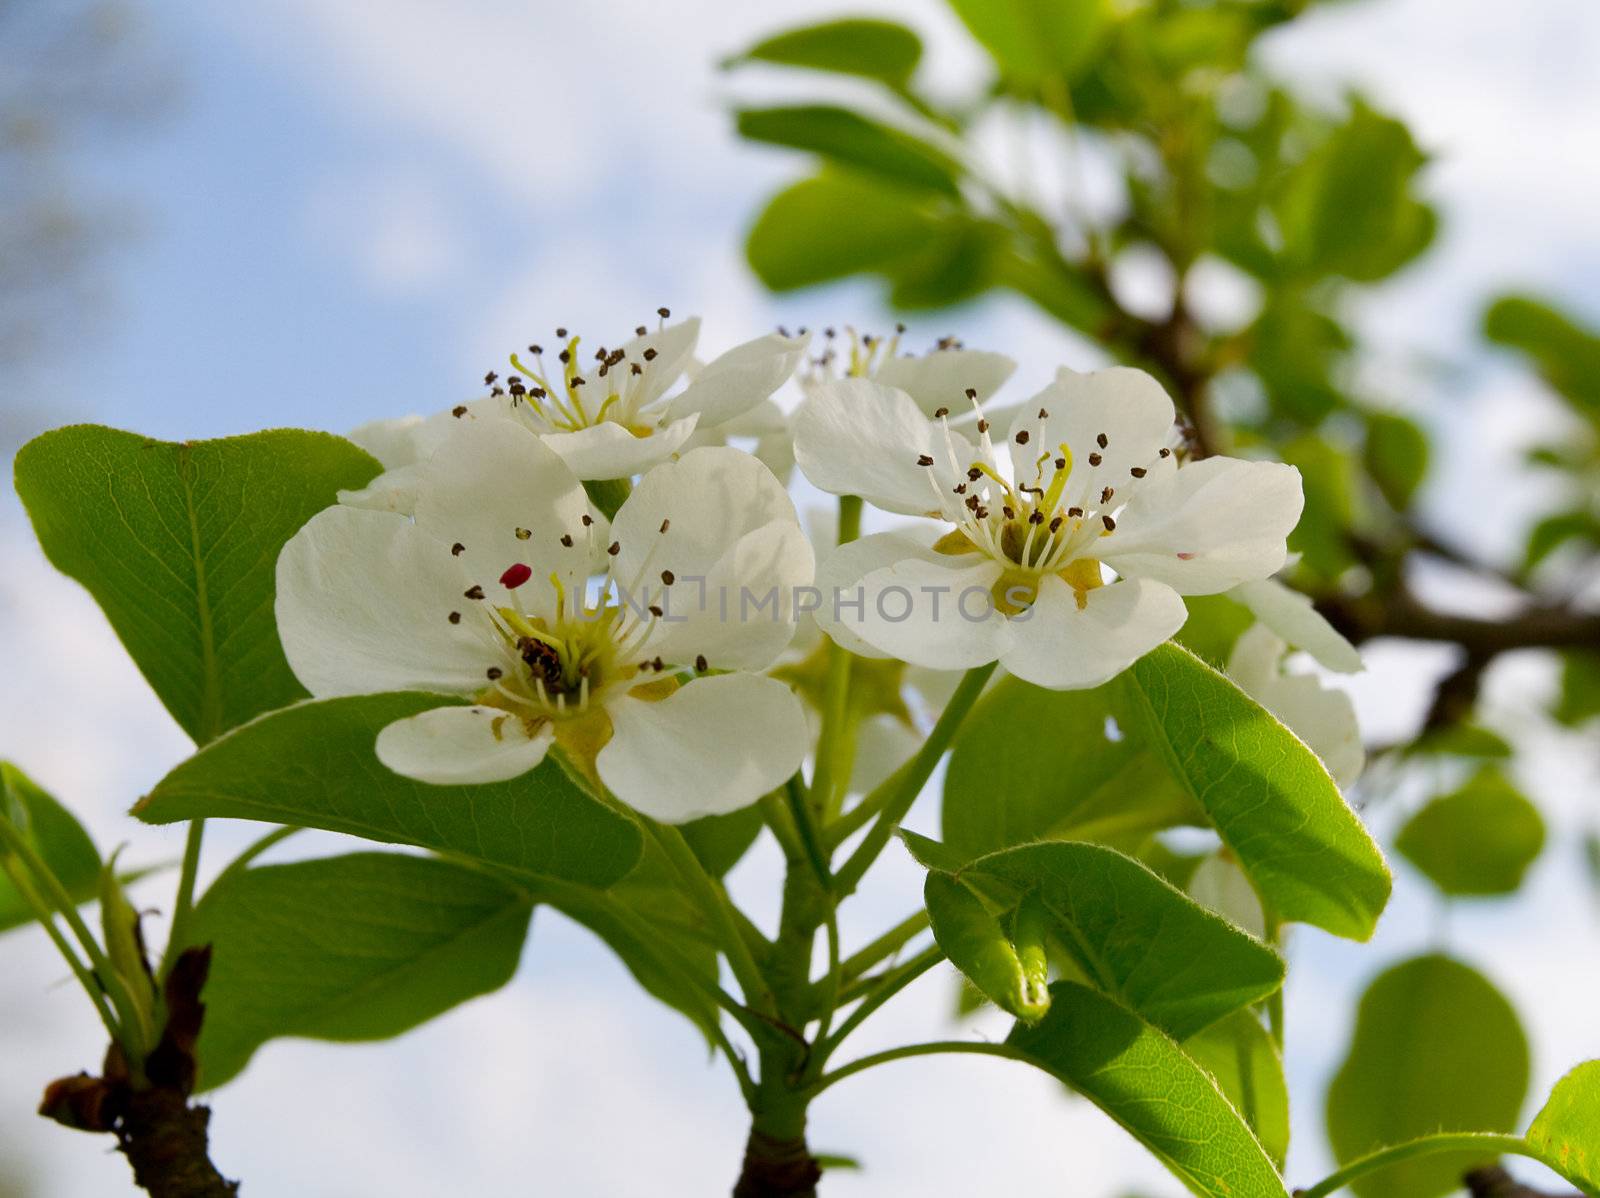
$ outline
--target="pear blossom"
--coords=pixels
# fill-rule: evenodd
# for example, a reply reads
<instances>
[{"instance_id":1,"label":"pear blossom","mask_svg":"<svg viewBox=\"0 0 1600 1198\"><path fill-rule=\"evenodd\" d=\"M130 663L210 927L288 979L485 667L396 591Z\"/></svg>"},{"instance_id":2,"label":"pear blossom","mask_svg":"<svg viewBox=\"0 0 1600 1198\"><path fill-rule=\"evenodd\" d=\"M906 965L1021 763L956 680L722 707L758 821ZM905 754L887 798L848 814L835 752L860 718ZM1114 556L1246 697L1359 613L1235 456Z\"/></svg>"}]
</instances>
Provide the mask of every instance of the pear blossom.
<instances>
[{"instance_id":1,"label":"pear blossom","mask_svg":"<svg viewBox=\"0 0 1600 1198\"><path fill-rule=\"evenodd\" d=\"M497 415L497 407L480 398L425 417L415 414L398 418L374 420L360 425L346 434L346 438L375 457L385 469L362 489L339 490L337 498L342 504L410 515L414 509L416 493L422 465L456 430L462 420L471 421Z\"/></svg>"},{"instance_id":2,"label":"pear blossom","mask_svg":"<svg viewBox=\"0 0 1600 1198\"><path fill-rule=\"evenodd\" d=\"M1365 668L1358 650L1315 609L1309 597L1272 578L1245 582L1228 593L1247 607L1256 618L1289 645L1307 652L1327 669L1340 673L1359 673Z\"/></svg>"},{"instance_id":3,"label":"pear blossom","mask_svg":"<svg viewBox=\"0 0 1600 1198\"><path fill-rule=\"evenodd\" d=\"M277 564L277 619L287 658L298 678L317 697L409 690L464 696L471 704L442 706L390 724L377 737L378 760L397 773L428 783L455 785L504 781L531 770L558 744L568 761L638 810L669 823L738 809L779 785L800 765L808 741L803 709L787 685L757 673L780 655L793 633L787 598L812 579L812 554L784 488L760 462L735 448L702 448L644 474L609 526L594 515L577 475L537 435L505 420L465 423L435 451L418 475L414 519L392 512L337 505L314 516L286 545ZM744 603L746 593L762 600L776 591L783 610Z\"/></svg>"},{"instance_id":4,"label":"pear blossom","mask_svg":"<svg viewBox=\"0 0 1600 1198\"><path fill-rule=\"evenodd\" d=\"M731 426L764 401L793 375L811 338L780 331L740 344L701 367L693 361L700 323L697 317L653 330L639 325L634 337L615 349L599 348L587 364L579 358L580 339L558 328L563 343L547 366L543 346L529 345L527 358L512 354L513 374L491 392L503 411L543 438L581 480L629 479L685 449L692 434ZM681 392L667 394L688 371L692 376Z\"/></svg>"},{"instance_id":5,"label":"pear blossom","mask_svg":"<svg viewBox=\"0 0 1600 1198\"><path fill-rule=\"evenodd\" d=\"M1156 381L1144 372L1121 367L1085 374L1062 369L1052 384L1019 409L1007 435L1007 461L998 456L974 389L965 402L977 412L975 445L951 425L951 408L937 407L931 420L907 393L876 380L844 378L821 385L796 414L795 443L798 466L813 484L830 493L856 495L888 513L933 518L941 527L876 533L842 546L819 567L819 587L827 597L817 618L844 647L939 669L968 668L997 660L1019 678L1053 689L1089 688L1108 680L1180 629L1187 615L1181 596L1218 593L1273 574L1286 560L1285 538L1298 520L1303 501L1298 471L1284 464L1215 457L1181 464L1171 401Z\"/></svg>"},{"instance_id":6,"label":"pear blossom","mask_svg":"<svg viewBox=\"0 0 1600 1198\"><path fill-rule=\"evenodd\" d=\"M919 355L900 353L900 342L906 328L899 324L894 335L886 339L846 328L844 338L838 338L834 329L825 329L826 349L799 377L800 388L808 398L839 377L868 379L908 394L920 410L930 417L943 407L958 424L971 412L964 397L970 391L981 404L997 392L1016 370L1015 360L990 351L969 350L952 338L941 339L929 352Z\"/></svg>"},{"instance_id":7,"label":"pear blossom","mask_svg":"<svg viewBox=\"0 0 1600 1198\"><path fill-rule=\"evenodd\" d=\"M1344 691L1324 686L1314 674L1286 673L1281 666L1289 647L1272 628L1258 622L1243 632L1234 645L1225 672L1238 686L1286 725L1320 758L1340 788L1349 787L1361 773L1365 758L1353 702Z\"/></svg>"}]
</instances>

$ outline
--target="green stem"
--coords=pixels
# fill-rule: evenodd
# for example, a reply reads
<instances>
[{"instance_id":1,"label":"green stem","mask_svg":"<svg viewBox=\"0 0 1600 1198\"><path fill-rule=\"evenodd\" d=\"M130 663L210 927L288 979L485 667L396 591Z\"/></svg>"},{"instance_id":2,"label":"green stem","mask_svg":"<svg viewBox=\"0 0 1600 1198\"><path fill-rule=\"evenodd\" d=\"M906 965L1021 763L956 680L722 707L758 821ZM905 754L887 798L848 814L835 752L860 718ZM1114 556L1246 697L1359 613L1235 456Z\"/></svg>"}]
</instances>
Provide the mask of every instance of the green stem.
<instances>
[{"instance_id":1,"label":"green stem","mask_svg":"<svg viewBox=\"0 0 1600 1198\"><path fill-rule=\"evenodd\" d=\"M850 679L853 655L831 640L827 646L827 668L815 770L810 791L813 802L822 819L834 819L842 804L853 764L854 747L850 729ZM859 538L863 502L858 496L841 496L839 502L837 544L841 546Z\"/></svg>"},{"instance_id":2,"label":"green stem","mask_svg":"<svg viewBox=\"0 0 1600 1198\"><path fill-rule=\"evenodd\" d=\"M831 1036L819 1042L813 1055L812 1074L818 1075L826 1062L849 1035L877 1010L917 978L945 959L944 952L935 945L928 948L898 968L885 974L876 989L869 993Z\"/></svg>"},{"instance_id":3,"label":"green stem","mask_svg":"<svg viewBox=\"0 0 1600 1198\"><path fill-rule=\"evenodd\" d=\"M718 932L725 954L748 1003L770 1015L772 1005L770 992L740 928L726 893L706 871L678 828L640 816L641 822L658 841L714 929Z\"/></svg>"},{"instance_id":4,"label":"green stem","mask_svg":"<svg viewBox=\"0 0 1600 1198\"><path fill-rule=\"evenodd\" d=\"M929 916L926 910L919 910L844 960L842 967L843 976L848 981L860 977L880 961L895 953L929 925Z\"/></svg>"},{"instance_id":5,"label":"green stem","mask_svg":"<svg viewBox=\"0 0 1600 1198\"><path fill-rule=\"evenodd\" d=\"M831 888L833 881L827 857L822 848L815 824L797 775L791 778L786 788L790 812L802 850L823 888Z\"/></svg>"},{"instance_id":6,"label":"green stem","mask_svg":"<svg viewBox=\"0 0 1600 1198\"><path fill-rule=\"evenodd\" d=\"M1362 1176L1416 1157L1454 1151L1482 1152L1486 1155L1509 1153L1525 1156L1535 1160L1543 1160L1523 1137L1505 1134L1485 1133L1444 1133L1411 1141L1380 1150L1353 1161L1315 1185L1298 1192L1299 1198L1325 1198Z\"/></svg>"},{"instance_id":7,"label":"green stem","mask_svg":"<svg viewBox=\"0 0 1600 1198\"><path fill-rule=\"evenodd\" d=\"M1029 1062L1028 1057L1021 1051L1004 1044L969 1041L946 1040L909 1045L887 1050L857 1059L820 1078L805 1091L808 1098L813 1098L839 1081L870 1068L893 1061L934 1054L979 1054Z\"/></svg>"},{"instance_id":8,"label":"green stem","mask_svg":"<svg viewBox=\"0 0 1600 1198\"><path fill-rule=\"evenodd\" d=\"M120 1043L121 1038L116 1020L94 976L73 949L71 943L60 930L49 907L39 895L27 877L10 857L0 854L0 869L8 876L16 890L69 966L91 1002L113 1041Z\"/></svg>"},{"instance_id":9,"label":"green stem","mask_svg":"<svg viewBox=\"0 0 1600 1198\"><path fill-rule=\"evenodd\" d=\"M835 875L836 893L841 897L851 894L884 847L913 804L995 669L994 662L967 671L926 740L911 760L862 801L860 808L877 810L877 819L856 849Z\"/></svg>"},{"instance_id":10,"label":"green stem","mask_svg":"<svg viewBox=\"0 0 1600 1198\"><path fill-rule=\"evenodd\" d=\"M185 947L189 920L192 914L204 827L204 819L194 819L188 827L174 911L161 972L164 977Z\"/></svg>"}]
</instances>

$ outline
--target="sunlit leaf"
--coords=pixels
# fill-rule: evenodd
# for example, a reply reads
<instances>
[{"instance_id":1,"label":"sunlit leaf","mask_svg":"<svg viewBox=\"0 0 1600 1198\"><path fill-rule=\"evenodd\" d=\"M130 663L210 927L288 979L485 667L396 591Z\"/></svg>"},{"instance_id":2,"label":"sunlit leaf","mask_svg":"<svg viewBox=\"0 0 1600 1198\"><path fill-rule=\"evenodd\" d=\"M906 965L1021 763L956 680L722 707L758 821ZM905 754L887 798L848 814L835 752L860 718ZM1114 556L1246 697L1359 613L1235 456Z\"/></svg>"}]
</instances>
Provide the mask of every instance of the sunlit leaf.
<instances>
[{"instance_id":1,"label":"sunlit leaf","mask_svg":"<svg viewBox=\"0 0 1600 1198\"><path fill-rule=\"evenodd\" d=\"M1110 17L1106 0L951 0L951 5L968 28L992 55L1005 78L1019 89L1032 88L1050 76L1071 79L1088 60L1104 34Z\"/></svg>"},{"instance_id":2,"label":"sunlit leaf","mask_svg":"<svg viewBox=\"0 0 1600 1198\"><path fill-rule=\"evenodd\" d=\"M1512 1132L1516 1127L1530 1077L1528 1045L1515 1011L1489 980L1471 967L1441 955L1410 959L1383 972L1362 997L1350 1049L1327 1094L1327 1128L1335 1155L1342 1164L1382 1147L1443 1131ZM1352 1186L1362 1198L1434 1198L1456 1190L1466 1169L1493 1162L1489 1159L1456 1152L1420 1157L1362 1177Z\"/></svg>"},{"instance_id":3,"label":"sunlit leaf","mask_svg":"<svg viewBox=\"0 0 1600 1198\"><path fill-rule=\"evenodd\" d=\"M135 814L150 824L208 817L239 818L326 829L385 843L412 844L514 872L606 887L626 875L640 854L642 837L633 821L581 793L556 762L549 759L532 772L508 782L473 786L433 786L396 775L378 763L373 746L379 731L393 721L458 700L438 695L395 693L305 702L260 718L224 736L175 768L135 807Z\"/></svg>"},{"instance_id":4,"label":"sunlit leaf","mask_svg":"<svg viewBox=\"0 0 1600 1198\"><path fill-rule=\"evenodd\" d=\"M1050 1012L1033 1028L1018 1022L1006 1042L1027 1054L1033 1062L1083 1094L1134 1136L1194 1194L1207 1198L1286 1198L1287 1191L1266 1152L1212 1078L1171 1039L1110 999L1069 981L1052 985Z\"/></svg>"},{"instance_id":5,"label":"sunlit leaf","mask_svg":"<svg viewBox=\"0 0 1600 1198\"><path fill-rule=\"evenodd\" d=\"M827 172L787 187L770 200L747 237L746 251L749 262L763 283L774 290L789 290L884 267L915 252L938 223L927 196L843 172Z\"/></svg>"},{"instance_id":6,"label":"sunlit leaf","mask_svg":"<svg viewBox=\"0 0 1600 1198\"><path fill-rule=\"evenodd\" d=\"M1145 718L1145 727L1175 777L1201 805L1270 910L1282 919L1311 923L1337 935L1363 940L1371 936L1391 890L1391 878L1381 853L1320 762L1297 737L1225 677L1182 648L1168 644L1143 657L1124 676L1128 693Z\"/></svg>"},{"instance_id":7,"label":"sunlit leaf","mask_svg":"<svg viewBox=\"0 0 1600 1198\"><path fill-rule=\"evenodd\" d=\"M273 611L275 564L282 545L316 512L332 504L339 489L363 487L379 470L377 461L339 436L300 430L276 430L211 441L170 443L98 426L79 425L48 432L25 445L15 460L16 486L50 563L88 588L158 697L190 736L200 745L264 711L284 706L306 694L289 669L278 639Z\"/></svg>"},{"instance_id":8,"label":"sunlit leaf","mask_svg":"<svg viewBox=\"0 0 1600 1198\"><path fill-rule=\"evenodd\" d=\"M1206 1071L1253 1130L1276 1165L1281 1169L1288 1149L1290 1134L1289 1096L1280 1055L1267 1029L1253 1013L1240 1010L1182 1042L1183 1050Z\"/></svg>"},{"instance_id":9,"label":"sunlit leaf","mask_svg":"<svg viewBox=\"0 0 1600 1198\"><path fill-rule=\"evenodd\" d=\"M1600 1061L1589 1061L1575 1068L1558 1082L1544 1107L1534 1119L1525 1138L1547 1164L1590 1195L1600 1194Z\"/></svg>"}]
</instances>

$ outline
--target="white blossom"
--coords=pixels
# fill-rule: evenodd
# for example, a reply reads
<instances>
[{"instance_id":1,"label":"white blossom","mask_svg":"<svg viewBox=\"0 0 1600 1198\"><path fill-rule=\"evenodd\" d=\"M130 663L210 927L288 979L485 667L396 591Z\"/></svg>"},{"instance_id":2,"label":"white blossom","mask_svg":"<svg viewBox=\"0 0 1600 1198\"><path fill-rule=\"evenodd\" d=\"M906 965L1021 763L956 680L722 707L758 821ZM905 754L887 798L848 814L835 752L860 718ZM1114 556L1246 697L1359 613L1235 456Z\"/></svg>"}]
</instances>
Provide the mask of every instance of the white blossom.
<instances>
[{"instance_id":1,"label":"white blossom","mask_svg":"<svg viewBox=\"0 0 1600 1198\"><path fill-rule=\"evenodd\" d=\"M1062 369L1053 383L1018 411L1007 436L1007 462L996 456L988 421L978 411L975 444L950 424L957 400L937 406L931 420L907 393L878 381L846 378L821 384L799 410L794 427L797 462L809 481L827 492L858 495L885 512L934 518L942 528L872 534L839 548L818 569L825 600L818 620L845 648L939 669L967 668L996 660L1022 679L1059 690L1098 686L1176 632L1187 616L1181 595L1218 593L1274 573L1285 562L1285 538L1297 521L1303 502L1298 472L1288 465L1215 457L1179 465L1171 401L1152 377L1134 369L1115 368L1086 375ZM948 377L938 391L961 393L959 377ZM961 401L977 411L975 394Z\"/></svg>"},{"instance_id":2,"label":"white blossom","mask_svg":"<svg viewBox=\"0 0 1600 1198\"><path fill-rule=\"evenodd\" d=\"M1240 635L1230 655L1225 672L1243 690L1294 732L1320 758L1341 789L1352 785L1364 766L1364 751L1353 702L1344 691L1324 686L1314 674L1286 673L1282 665L1289 646L1267 625L1257 622Z\"/></svg>"},{"instance_id":3,"label":"white blossom","mask_svg":"<svg viewBox=\"0 0 1600 1198\"><path fill-rule=\"evenodd\" d=\"M799 766L806 749L806 723L799 702L784 684L756 673L778 657L793 633L789 597L812 579L812 555L785 490L759 461L734 448L701 448L645 474L608 527L594 515L578 478L538 436L504 420L465 423L434 452L417 477L415 517L340 505L319 513L284 547L277 570L277 619L289 663L316 697L413 689L465 696L472 704L440 707L390 725L377 738L379 760L400 774L435 784L483 783L513 778L540 763L553 743L622 799L655 818L676 822L741 808L782 783ZM744 598L777 594L777 606L747 606ZM607 572L602 586L592 586L596 562Z\"/></svg>"}]
</instances>

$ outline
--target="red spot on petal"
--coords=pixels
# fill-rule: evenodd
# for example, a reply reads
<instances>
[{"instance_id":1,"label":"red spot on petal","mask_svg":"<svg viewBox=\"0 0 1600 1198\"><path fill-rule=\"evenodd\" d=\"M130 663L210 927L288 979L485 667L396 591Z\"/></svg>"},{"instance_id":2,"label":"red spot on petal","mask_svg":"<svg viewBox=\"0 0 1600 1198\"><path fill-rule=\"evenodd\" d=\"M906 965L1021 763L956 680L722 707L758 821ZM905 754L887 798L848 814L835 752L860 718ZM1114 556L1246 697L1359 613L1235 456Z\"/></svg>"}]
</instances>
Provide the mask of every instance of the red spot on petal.
<instances>
[{"instance_id":1,"label":"red spot on petal","mask_svg":"<svg viewBox=\"0 0 1600 1198\"><path fill-rule=\"evenodd\" d=\"M528 581L533 573L531 569L527 564L518 563L511 566L500 576L500 584L508 589L515 589Z\"/></svg>"},{"instance_id":2,"label":"red spot on petal","mask_svg":"<svg viewBox=\"0 0 1600 1198\"><path fill-rule=\"evenodd\" d=\"M1180 551L1175 555L1181 560L1185 561L1192 560L1196 555L1192 552L1186 552Z\"/></svg>"}]
</instances>

